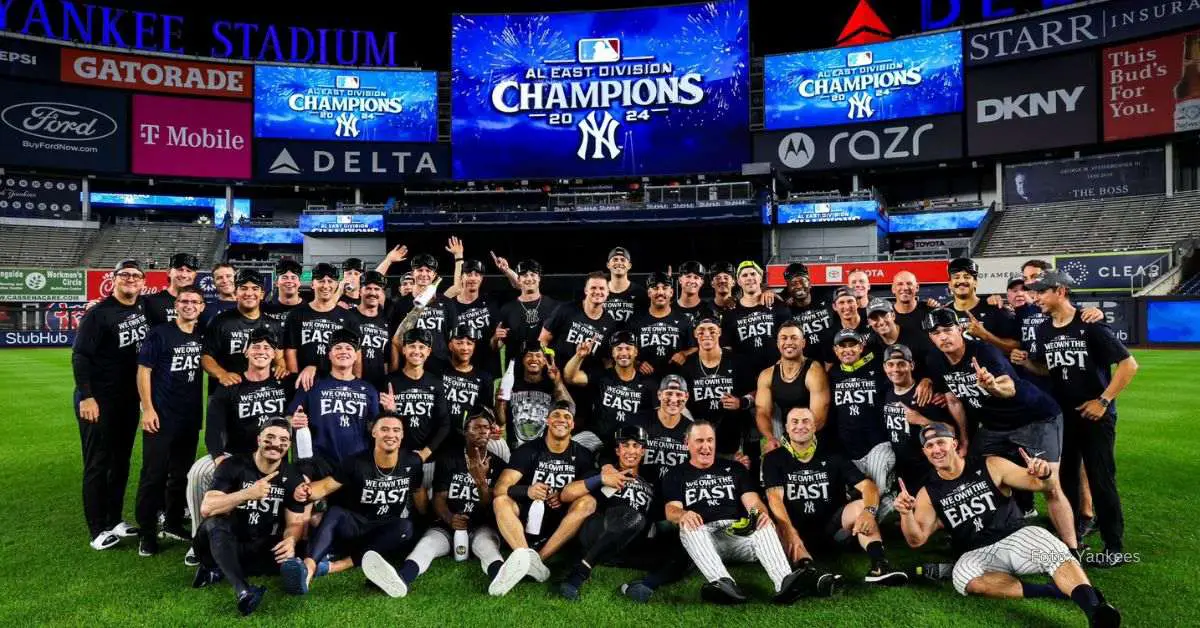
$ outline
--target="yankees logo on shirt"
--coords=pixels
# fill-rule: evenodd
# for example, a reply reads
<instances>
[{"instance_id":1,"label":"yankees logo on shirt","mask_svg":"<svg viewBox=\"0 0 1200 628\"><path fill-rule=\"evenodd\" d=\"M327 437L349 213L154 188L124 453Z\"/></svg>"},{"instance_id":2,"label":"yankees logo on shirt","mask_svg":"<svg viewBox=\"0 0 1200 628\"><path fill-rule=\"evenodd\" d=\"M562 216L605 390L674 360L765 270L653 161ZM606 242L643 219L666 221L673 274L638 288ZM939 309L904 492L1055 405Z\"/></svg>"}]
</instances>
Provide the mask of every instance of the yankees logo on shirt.
<instances>
[{"instance_id":1,"label":"yankees logo on shirt","mask_svg":"<svg viewBox=\"0 0 1200 628\"><path fill-rule=\"evenodd\" d=\"M118 345L118 349L124 349L132 347L136 350L140 349L140 343L146 336L148 332L148 327L147 320L144 314L138 312L133 314L117 325Z\"/></svg>"},{"instance_id":2,"label":"yankees logo on shirt","mask_svg":"<svg viewBox=\"0 0 1200 628\"><path fill-rule=\"evenodd\" d=\"M667 427L655 416L650 416L641 422L642 427L646 430L647 440L644 447L645 451L642 464L648 476L662 478L673 468L686 463L689 457L686 441L686 432L692 421L683 416L675 427Z\"/></svg>"},{"instance_id":3,"label":"yankees logo on shirt","mask_svg":"<svg viewBox=\"0 0 1200 628\"><path fill-rule=\"evenodd\" d=\"M654 492L652 487L643 477L635 477L630 480L626 481L622 489L615 492L609 499L609 503L621 502L640 513L647 514L654 500Z\"/></svg>"},{"instance_id":4,"label":"yankees logo on shirt","mask_svg":"<svg viewBox=\"0 0 1200 628\"><path fill-rule=\"evenodd\" d=\"M333 479L342 486L334 495L334 501L343 507L359 514L370 521L386 520L406 516L413 492L421 487L423 467L420 457L410 451L401 451L393 468L381 468L378 464L373 450L368 450L344 460L334 472Z\"/></svg>"}]
</instances>

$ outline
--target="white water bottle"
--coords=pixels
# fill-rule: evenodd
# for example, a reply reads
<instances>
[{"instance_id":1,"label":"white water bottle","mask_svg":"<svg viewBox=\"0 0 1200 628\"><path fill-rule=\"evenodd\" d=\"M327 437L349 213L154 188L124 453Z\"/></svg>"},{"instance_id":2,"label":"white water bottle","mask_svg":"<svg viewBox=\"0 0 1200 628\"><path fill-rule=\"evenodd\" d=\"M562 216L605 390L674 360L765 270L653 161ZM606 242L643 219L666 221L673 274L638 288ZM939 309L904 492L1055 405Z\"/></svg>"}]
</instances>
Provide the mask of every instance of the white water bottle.
<instances>
[{"instance_id":1,"label":"white water bottle","mask_svg":"<svg viewBox=\"0 0 1200 628\"><path fill-rule=\"evenodd\" d=\"M414 300L414 305L419 308L424 308L431 302L436 295L441 279L439 278L431 284L419 295Z\"/></svg>"},{"instance_id":2,"label":"white water bottle","mask_svg":"<svg viewBox=\"0 0 1200 628\"><path fill-rule=\"evenodd\" d=\"M534 500L529 509L526 530L527 533L535 536L540 534L545 508L545 504L543 500Z\"/></svg>"},{"instance_id":3,"label":"white water bottle","mask_svg":"<svg viewBox=\"0 0 1200 628\"><path fill-rule=\"evenodd\" d=\"M295 429L296 451L298 459L305 459L313 457L313 446L311 432L308 427Z\"/></svg>"},{"instance_id":4,"label":"white water bottle","mask_svg":"<svg viewBox=\"0 0 1200 628\"><path fill-rule=\"evenodd\" d=\"M515 383L515 374L514 369L515 361L510 360L506 371L502 378L499 390L498 398L506 401L510 400L512 391Z\"/></svg>"},{"instance_id":5,"label":"white water bottle","mask_svg":"<svg viewBox=\"0 0 1200 628\"><path fill-rule=\"evenodd\" d=\"M455 560L460 562L467 560L469 553L469 534L467 530L455 530L454 535L454 552Z\"/></svg>"}]
</instances>

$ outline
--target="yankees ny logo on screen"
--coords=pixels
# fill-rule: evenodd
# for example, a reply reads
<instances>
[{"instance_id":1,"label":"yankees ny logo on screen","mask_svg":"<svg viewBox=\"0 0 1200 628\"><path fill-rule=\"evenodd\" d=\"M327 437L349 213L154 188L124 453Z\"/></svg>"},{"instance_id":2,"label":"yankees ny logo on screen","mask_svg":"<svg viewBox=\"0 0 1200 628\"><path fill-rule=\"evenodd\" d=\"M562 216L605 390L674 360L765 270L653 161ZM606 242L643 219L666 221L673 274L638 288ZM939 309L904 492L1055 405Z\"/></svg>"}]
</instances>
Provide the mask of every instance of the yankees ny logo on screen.
<instances>
[{"instance_id":1,"label":"yankees ny logo on screen","mask_svg":"<svg viewBox=\"0 0 1200 628\"><path fill-rule=\"evenodd\" d=\"M587 153L590 140L593 147L591 159L601 159L605 158L604 152L608 153L608 158L613 159L620 155L622 149L616 144L615 135L619 122L606 111L602 123L596 124L596 112L592 111L577 125L581 132L581 140L577 155L580 159L588 159Z\"/></svg>"},{"instance_id":2,"label":"yankees ny logo on screen","mask_svg":"<svg viewBox=\"0 0 1200 628\"><path fill-rule=\"evenodd\" d=\"M358 119L354 114L342 113L337 116L336 120L337 126L335 132L335 136L340 137L357 137L359 133L357 125Z\"/></svg>"},{"instance_id":3,"label":"yankees ny logo on screen","mask_svg":"<svg viewBox=\"0 0 1200 628\"><path fill-rule=\"evenodd\" d=\"M848 99L849 108L848 111L848 119L854 119L869 118L873 116L874 112L871 106L872 95L864 93L851 95Z\"/></svg>"}]
</instances>

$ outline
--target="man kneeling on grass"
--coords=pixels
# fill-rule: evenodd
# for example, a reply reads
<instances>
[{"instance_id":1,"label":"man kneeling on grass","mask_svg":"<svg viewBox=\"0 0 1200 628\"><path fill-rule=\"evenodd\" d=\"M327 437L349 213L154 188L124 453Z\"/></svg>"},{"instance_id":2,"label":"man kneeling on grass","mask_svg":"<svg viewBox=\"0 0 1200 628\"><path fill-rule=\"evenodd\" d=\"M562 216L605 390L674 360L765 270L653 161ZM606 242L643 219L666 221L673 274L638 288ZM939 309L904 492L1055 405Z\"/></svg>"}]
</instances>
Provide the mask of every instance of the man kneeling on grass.
<instances>
[{"instance_id":1,"label":"man kneeling on grass","mask_svg":"<svg viewBox=\"0 0 1200 628\"><path fill-rule=\"evenodd\" d=\"M930 423L919 432L923 451L935 471L915 497L907 492L902 480L895 504L906 540L912 548L923 546L939 527L948 530L953 548L959 556L953 568L953 582L958 593L997 598L1069 597L1084 611L1093 627L1120 626L1122 616L1090 583L1078 561L1058 538L1042 527L1025 525L1022 513L1012 496L1013 490L1042 491L1055 473L1048 461L1028 455L1022 447L1019 451L1027 466L1023 468L1001 457L959 457L954 429L943 423ZM1017 576L1043 573L1053 578L1050 584L1023 583Z\"/></svg>"},{"instance_id":2,"label":"man kneeling on grass","mask_svg":"<svg viewBox=\"0 0 1200 628\"><path fill-rule=\"evenodd\" d=\"M284 461L290 445L290 433L287 421L282 418L268 419L258 435L258 449L252 454L236 454L228 458L216 469L211 488L205 495L200 508L204 520L193 542L200 565L193 581L193 588L201 588L228 578L236 595L238 610L247 616L258 607L267 589L260 586L251 586L246 578L252 575L267 575L278 571L278 565L294 557L296 545L302 534L306 519L304 504L294 499L293 494L302 481L301 473Z\"/></svg>"}]
</instances>

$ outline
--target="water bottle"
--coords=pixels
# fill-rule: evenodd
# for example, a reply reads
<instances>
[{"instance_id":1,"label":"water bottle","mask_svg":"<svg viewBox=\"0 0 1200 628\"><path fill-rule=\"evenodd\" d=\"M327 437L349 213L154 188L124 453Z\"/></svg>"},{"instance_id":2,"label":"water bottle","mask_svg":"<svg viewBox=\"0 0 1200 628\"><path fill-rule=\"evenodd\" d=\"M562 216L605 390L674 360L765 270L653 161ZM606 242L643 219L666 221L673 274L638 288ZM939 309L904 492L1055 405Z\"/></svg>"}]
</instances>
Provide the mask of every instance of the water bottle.
<instances>
[{"instance_id":1,"label":"water bottle","mask_svg":"<svg viewBox=\"0 0 1200 628\"><path fill-rule=\"evenodd\" d=\"M526 530L527 533L535 536L540 534L545 508L545 504L543 500L534 500L529 509Z\"/></svg>"},{"instance_id":2,"label":"water bottle","mask_svg":"<svg viewBox=\"0 0 1200 628\"><path fill-rule=\"evenodd\" d=\"M502 378L499 390L498 398L506 401L510 400L512 391L515 383L515 374L514 370L515 360L510 360L507 369Z\"/></svg>"},{"instance_id":3,"label":"water bottle","mask_svg":"<svg viewBox=\"0 0 1200 628\"><path fill-rule=\"evenodd\" d=\"M455 530L454 535L454 552L455 560L460 562L467 560L469 553L469 534L467 530Z\"/></svg>"},{"instance_id":4,"label":"water bottle","mask_svg":"<svg viewBox=\"0 0 1200 628\"><path fill-rule=\"evenodd\" d=\"M295 429L296 451L298 459L306 459L313 457L313 447L311 431L308 427Z\"/></svg>"}]
</instances>

